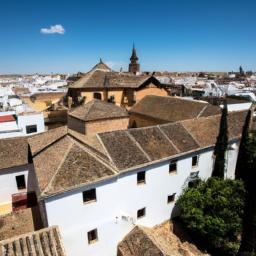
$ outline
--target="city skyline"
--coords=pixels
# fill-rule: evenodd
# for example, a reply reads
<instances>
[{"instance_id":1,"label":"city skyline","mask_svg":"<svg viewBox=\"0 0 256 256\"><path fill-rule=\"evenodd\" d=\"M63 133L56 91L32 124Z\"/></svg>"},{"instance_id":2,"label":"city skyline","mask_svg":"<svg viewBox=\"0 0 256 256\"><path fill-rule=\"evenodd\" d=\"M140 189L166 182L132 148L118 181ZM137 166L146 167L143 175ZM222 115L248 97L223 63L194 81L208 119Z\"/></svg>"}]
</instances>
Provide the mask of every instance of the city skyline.
<instances>
[{"instance_id":1,"label":"city skyline","mask_svg":"<svg viewBox=\"0 0 256 256\"><path fill-rule=\"evenodd\" d=\"M204 1L198 0L193 2L188 0L176 1L132 1L128 3L124 1L102 1L98 2L77 0L73 1L12 1L1 1L0 32L2 36L0 42L0 74L49 73L65 73L86 72L102 58L105 63L115 70L127 70L133 42L135 44L142 71L152 71L156 70L165 71L237 71L241 64L245 70L256 70L255 29L256 22L254 16L256 5L253 1L226 1L214 0Z\"/></svg>"}]
</instances>

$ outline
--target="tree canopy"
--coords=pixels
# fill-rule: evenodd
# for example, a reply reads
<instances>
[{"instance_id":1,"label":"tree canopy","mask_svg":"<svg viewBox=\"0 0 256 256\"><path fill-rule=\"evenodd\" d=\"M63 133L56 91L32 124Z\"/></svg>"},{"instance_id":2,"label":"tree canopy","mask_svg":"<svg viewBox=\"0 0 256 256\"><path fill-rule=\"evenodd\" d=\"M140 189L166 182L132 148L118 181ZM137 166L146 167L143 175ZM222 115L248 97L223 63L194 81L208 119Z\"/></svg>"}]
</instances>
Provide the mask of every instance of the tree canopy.
<instances>
[{"instance_id":1,"label":"tree canopy","mask_svg":"<svg viewBox=\"0 0 256 256\"><path fill-rule=\"evenodd\" d=\"M218 250L219 251L218 255L235 255L239 247L240 243L239 239L242 228L242 218L244 206L245 191L243 182L239 180L223 180L215 177L209 179L206 181L200 181L197 186L185 189L183 193L178 199L176 204L180 210L180 218L187 228L187 229L194 234L192 235L208 245L208 249Z\"/></svg>"}]
</instances>

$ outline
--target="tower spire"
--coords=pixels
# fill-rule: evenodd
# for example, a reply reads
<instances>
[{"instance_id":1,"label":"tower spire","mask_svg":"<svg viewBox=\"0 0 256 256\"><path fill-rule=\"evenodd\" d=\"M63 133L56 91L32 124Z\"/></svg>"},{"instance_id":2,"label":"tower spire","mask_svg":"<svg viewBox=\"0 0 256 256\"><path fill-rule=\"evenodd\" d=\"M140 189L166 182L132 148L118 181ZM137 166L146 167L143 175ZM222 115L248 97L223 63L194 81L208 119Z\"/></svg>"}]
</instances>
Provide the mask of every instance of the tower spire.
<instances>
[{"instance_id":1,"label":"tower spire","mask_svg":"<svg viewBox=\"0 0 256 256\"><path fill-rule=\"evenodd\" d=\"M132 54L130 58L129 71L130 72L135 74L139 72L140 70L140 66L138 62L137 63L138 59L135 46L133 42Z\"/></svg>"}]
</instances>

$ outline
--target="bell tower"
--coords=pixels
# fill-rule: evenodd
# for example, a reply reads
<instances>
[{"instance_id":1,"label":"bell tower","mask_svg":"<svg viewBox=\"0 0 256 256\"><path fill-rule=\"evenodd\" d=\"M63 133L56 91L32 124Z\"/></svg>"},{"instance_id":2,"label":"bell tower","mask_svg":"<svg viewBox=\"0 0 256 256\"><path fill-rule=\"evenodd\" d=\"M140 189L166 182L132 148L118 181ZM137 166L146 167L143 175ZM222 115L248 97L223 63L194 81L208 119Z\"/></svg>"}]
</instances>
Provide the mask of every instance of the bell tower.
<instances>
[{"instance_id":1,"label":"bell tower","mask_svg":"<svg viewBox=\"0 0 256 256\"><path fill-rule=\"evenodd\" d=\"M135 74L139 72L140 72L140 64L138 62L138 58L136 52L136 50L134 44L133 45L132 54L130 58L129 71L131 73Z\"/></svg>"}]
</instances>

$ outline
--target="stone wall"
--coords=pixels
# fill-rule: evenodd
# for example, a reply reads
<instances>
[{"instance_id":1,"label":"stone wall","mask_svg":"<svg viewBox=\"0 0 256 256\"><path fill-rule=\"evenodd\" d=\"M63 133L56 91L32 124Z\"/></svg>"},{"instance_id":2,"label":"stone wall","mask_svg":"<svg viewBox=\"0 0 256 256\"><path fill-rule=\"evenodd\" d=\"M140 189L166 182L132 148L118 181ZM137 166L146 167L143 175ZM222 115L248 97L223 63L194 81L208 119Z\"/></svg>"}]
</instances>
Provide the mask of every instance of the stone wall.
<instances>
[{"instance_id":1,"label":"stone wall","mask_svg":"<svg viewBox=\"0 0 256 256\"><path fill-rule=\"evenodd\" d=\"M117 130L123 130L128 128L129 122L129 118L127 117L123 118L119 118L102 120L90 121L86 122L75 118L70 116L68 118L68 128L78 132L82 134L89 135L105 132Z\"/></svg>"},{"instance_id":2,"label":"stone wall","mask_svg":"<svg viewBox=\"0 0 256 256\"><path fill-rule=\"evenodd\" d=\"M68 128L78 132L82 134L85 134L86 133L85 126L85 122L76 118L72 117L73 116L68 115Z\"/></svg>"}]
</instances>

